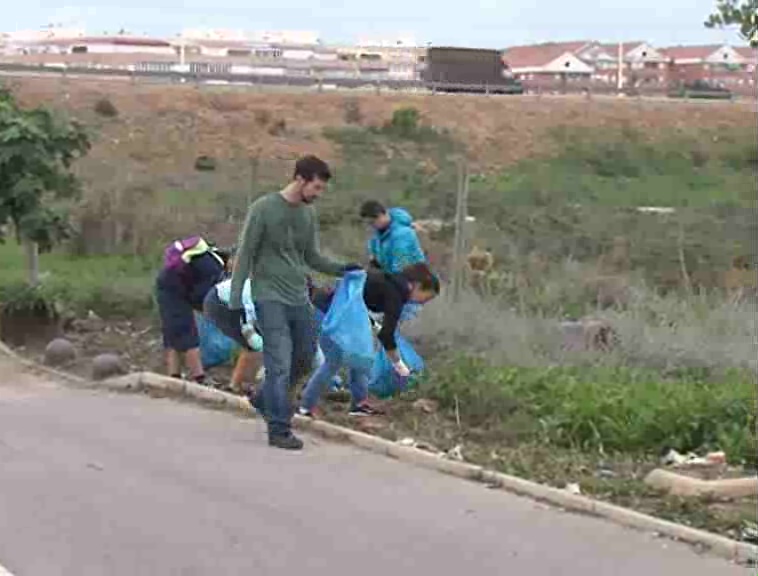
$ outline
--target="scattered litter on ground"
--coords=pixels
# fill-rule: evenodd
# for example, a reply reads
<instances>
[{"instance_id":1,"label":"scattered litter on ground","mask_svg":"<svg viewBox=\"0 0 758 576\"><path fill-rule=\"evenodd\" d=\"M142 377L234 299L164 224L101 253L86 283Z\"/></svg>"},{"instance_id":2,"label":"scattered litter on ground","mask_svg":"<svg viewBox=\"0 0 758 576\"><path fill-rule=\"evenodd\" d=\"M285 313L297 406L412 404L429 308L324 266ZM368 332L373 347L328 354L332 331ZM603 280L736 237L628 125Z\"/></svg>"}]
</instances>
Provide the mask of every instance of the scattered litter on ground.
<instances>
[{"instance_id":1,"label":"scattered litter on ground","mask_svg":"<svg viewBox=\"0 0 758 576\"><path fill-rule=\"evenodd\" d=\"M720 451L707 454L704 458L692 453L684 455L672 449L662 457L662 464L673 467L704 466L722 466L727 464L726 453Z\"/></svg>"},{"instance_id":2,"label":"scattered litter on ground","mask_svg":"<svg viewBox=\"0 0 758 576\"><path fill-rule=\"evenodd\" d=\"M462 451L462 445L456 445L455 447L446 452L446 456L447 458L461 462L465 461Z\"/></svg>"},{"instance_id":3,"label":"scattered litter on ground","mask_svg":"<svg viewBox=\"0 0 758 576\"><path fill-rule=\"evenodd\" d=\"M566 485L565 490L571 494L576 495L581 495L582 493L580 485L577 483L571 483Z\"/></svg>"},{"instance_id":4,"label":"scattered litter on ground","mask_svg":"<svg viewBox=\"0 0 758 576\"><path fill-rule=\"evenodd\" d=\"M618 475L612 470L607 468L602 468L597 470L596 475L598 478L609 479L614 478Z\"/></svg>"},{"instance_id":5,"label":"scattered litter on ground","mask_svg":"<svg viewBox=\"0 0 758 576\"><path fill-rule=\"evenodd\" d=\"M758 524L751 522L745 521L741 533L741 540L752 543L758 544Z\"/></svg>"},{"instance_id":6,"label":"scattered litter on ground","mask_svg":"<svg viewBox=\"0 0 758 576\"><path fill-rule=\"evenodd\" d=\"M419 411L423 412L427 414L432 414L437 412L438 408L438 404L436 401L422 398L417 400L413 404L413 408Z\"/></svg>"}]
</instances>

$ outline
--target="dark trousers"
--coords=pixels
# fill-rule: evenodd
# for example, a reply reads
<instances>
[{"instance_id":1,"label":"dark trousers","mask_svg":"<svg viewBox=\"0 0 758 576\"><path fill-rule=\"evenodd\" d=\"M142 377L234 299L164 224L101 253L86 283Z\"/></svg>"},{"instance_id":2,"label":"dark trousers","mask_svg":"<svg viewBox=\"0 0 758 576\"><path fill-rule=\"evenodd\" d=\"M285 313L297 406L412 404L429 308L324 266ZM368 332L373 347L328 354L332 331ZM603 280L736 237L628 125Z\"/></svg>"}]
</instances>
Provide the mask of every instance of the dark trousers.
<instances>
[{"instance_id":1,"label":"dark trousers","mask_svg":"<svg viewBox=\"0 0 758 576\"><path fill-rule=\"evenodd\" d=\"M262 410L267 421L269 436L283 436L290 433L293 408L290 394L295 385L309 372L312 367L317 345L312 307L308 304L293 306L273 301L258 301L256 305L256 313L263 340L263 358L266 375L262 390Z\"/></svg>"}]
</instances>

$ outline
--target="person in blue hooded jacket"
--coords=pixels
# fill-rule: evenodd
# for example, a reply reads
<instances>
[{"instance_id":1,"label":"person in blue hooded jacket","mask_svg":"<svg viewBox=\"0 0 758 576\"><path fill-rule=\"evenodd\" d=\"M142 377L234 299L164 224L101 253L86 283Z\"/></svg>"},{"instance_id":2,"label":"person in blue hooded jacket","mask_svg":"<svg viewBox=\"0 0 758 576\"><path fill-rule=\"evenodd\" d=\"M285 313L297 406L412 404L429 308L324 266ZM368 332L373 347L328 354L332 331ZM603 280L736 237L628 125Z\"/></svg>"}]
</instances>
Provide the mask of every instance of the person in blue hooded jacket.
<instances>
[{"instance_id":1,"label":"person in blue hooded jacket","mask_svg":"<svg viewBox=\"0 0 758 576\"><path fill-rule=\"evenodd\" d=\"M376 200L370 200L363 203L360 209L360 217L372 227L374 232L368 242L368 250L371 267L378 269L390 274L398 274L411 265L423 263L428 265L428 261L419 241L417 234L413 226L413 218L407 210L398 207L389 209ZM409 320L418 314L420 306L409 302L404 309L401 321Z\"/></svg>"},{"instance_id":2,"label":"person in blue hooded jacket","mask_svg":"<svg viewBox=\"0 0 758 576\"><path fill-rule=\"evenodd\" d=\"M388 210L379 201L369 200L362 205L360 211L360 217L374 228L374 233L368 243L368 250L372 266L390 274L397 274L409 266L419 263L428 263L413 225L413 219L409 212L402 208L392 208Z\"/></svg>"}]
</instances>

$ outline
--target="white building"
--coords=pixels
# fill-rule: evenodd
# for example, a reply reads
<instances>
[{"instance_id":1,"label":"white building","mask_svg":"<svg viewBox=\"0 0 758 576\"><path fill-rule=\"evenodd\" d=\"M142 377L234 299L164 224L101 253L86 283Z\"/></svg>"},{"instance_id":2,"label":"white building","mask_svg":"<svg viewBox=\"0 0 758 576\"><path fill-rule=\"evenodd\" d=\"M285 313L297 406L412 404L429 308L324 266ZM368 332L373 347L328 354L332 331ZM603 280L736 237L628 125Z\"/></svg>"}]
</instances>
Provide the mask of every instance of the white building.
<instances>
[{"instance_id":1,"label":"white building","mask_svg":"<svg viewBox=\"0 0 758 576\"><path fill-rule=\"evenodd\" d=\"M321 44L321 40L319 34L314 31L303 31L282 30L278 31L257 31L253 32L249 35L249 39L255 42L262 43L285 46L315 46Z\"/></svg>"}]
</instances>

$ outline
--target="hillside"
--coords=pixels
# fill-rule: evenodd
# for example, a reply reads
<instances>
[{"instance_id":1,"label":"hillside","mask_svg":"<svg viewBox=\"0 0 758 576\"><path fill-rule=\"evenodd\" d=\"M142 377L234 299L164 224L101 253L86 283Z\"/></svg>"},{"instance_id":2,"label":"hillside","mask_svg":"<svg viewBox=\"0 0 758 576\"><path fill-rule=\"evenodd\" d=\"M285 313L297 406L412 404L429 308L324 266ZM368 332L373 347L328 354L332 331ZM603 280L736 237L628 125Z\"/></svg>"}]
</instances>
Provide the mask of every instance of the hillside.
<instances>
[{"instance_id":1,"label":"hillside","mask_svg":"<svg viewBox=\"0 0 758 576\"><path fill-rule=\"evenodd\" d=\"M348 94L340 93L276 93L213 87L143 84L117 80L98 81L78 79L25 78L5 81L26 105L45 103L71 112L75 117L99 127L98 140L89 162L102 161L128 165L145 172L186 171L198 155L241 159L256 155L265 160L286 160L307 150L335 160L334 143L323 136L324 129L353 124L375 125L384 123L398 107L411 106L419 109L425 124L448 129L468 147L470 159L480 170L494 170L546 152L548 131L561 126L591 127L607 133L627 125L654 139L662 135L718 132L758 125L754 105L742 103L680 102L676 101L570 97L506 97ZM96 102L104 97L113 102L119 114L114 118L99 117L94 111Z\"/></svg>"}]
</instances>

